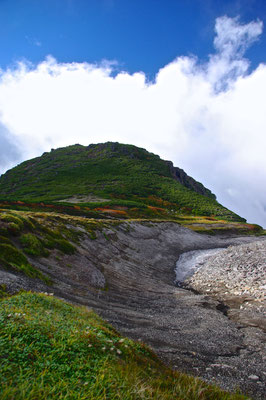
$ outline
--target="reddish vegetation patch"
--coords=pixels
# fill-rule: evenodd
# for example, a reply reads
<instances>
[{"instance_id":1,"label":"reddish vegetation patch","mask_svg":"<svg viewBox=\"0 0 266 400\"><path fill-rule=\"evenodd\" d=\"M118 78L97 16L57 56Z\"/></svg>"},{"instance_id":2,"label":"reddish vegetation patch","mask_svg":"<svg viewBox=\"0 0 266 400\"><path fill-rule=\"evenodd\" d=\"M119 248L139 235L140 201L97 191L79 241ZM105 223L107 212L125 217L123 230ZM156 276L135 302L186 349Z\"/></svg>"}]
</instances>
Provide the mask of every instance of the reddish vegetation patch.
<instances>
[{"instance_id":1,"label":"reddish vegetation patch","mask_svg":"<svg viewBox=\"0 0 266 400\"><path fill-rule=\"evenodd\" d=\"M56 209L56 206L48 204L41 203L39 204L43 207ZM38 206L38 204L35 205Z\"/></svg>"},{"instance_id":2,"label":"reddish vegetation patch","mask_svg":"<svg viewBox=\"0 0 266 400\"><path fill-rule=\"evenodd\" d=\"M109 213L119 215L126 215L128 214L124 211L122 210L112 209L102 208L98 208L94 210L99 211L105 213Z\"/></svg>"},{"instance_id":3,"label":"reddish vegetation patch","mask_svg":"<svg viewBox=\"0 0 266 400\"><path fill-rule=\"evenodd\" d=\"M9 209L10 207L15 206L22 210L26 207L37 211L38 210L45 210L47 209L52 210L56 212L78 215L84 215L84 212L85 208L82 208L78 206L74 206L70 205L68 206L64 205L46 204L42 202L38 203L32 203L17 201L3 201L0 203L0 207L6 208L7 205ZM93 211L86 207L86 211L91 213Z\"/></svg>"},{"instance_id":4,"label":"reddish vegetation patch","mask_svg":"<svg viewBox=\"0 0 266 400\"><path fill-rule=\"evenodd\" d=\"M258 225L254 224L245 224L247 225L243 225L243 227L247 227L249 229L247 230L252 230L256 231L260 230L260 227Z\"/></svg>"},{"instance_id":5,"label":"reddish vegetation patch","mask_svg":"<svg viewBox=\"0 0 266 400\"><path fill-rule=\"evenodd\" d=\"M176 204L162 199L153 195L149 195L151 196L148 196L148 199L154 203L155 203L161 206L169 208L174 207L176 207ZM145 200L147 199L142 199Z\"/></svg>"},{"instance_id":6,"label":"reddish vegetation patch","mask_svg":"<svg viewBox=\"0 0 266 400\"><path fill-rule=\"evenodd\" d=\"M156 212L165 212L165 210L163 208L151 206L148 206L149 209Z\"/></svg>"}]
</instances>

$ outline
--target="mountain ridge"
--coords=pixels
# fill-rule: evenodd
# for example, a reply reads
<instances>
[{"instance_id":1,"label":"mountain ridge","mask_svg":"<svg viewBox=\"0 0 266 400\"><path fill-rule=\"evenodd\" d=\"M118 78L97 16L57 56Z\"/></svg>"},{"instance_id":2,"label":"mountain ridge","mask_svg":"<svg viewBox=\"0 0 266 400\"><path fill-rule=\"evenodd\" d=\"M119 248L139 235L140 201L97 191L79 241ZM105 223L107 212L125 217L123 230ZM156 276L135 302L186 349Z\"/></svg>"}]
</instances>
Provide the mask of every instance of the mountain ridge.
<instances>
[{"instance_id":1,"label":"mountain ridge","mask_svg":"<svg viewBox=\"0 0 266 400\"><path fill-rule=\"evenodd\" d=\"M211 216L237 222L245 222L245 220L218 203L214 194L179 168L174 166L171 161L162 160L159 156L132 145L121 144L117 142L109 142L83 146L78 144L53 150L33 159L25 161L7 172L0 177L0 200L6 200L62 202L74 196L93 196L97 199L112 201L113 205L126 207L130 210L136 208L135 214L129 213L131 217L143 217L164 214L164 218L179 215L194 215ZM90 208L92 202L88 201Z\"/></svg>"},{"instance_id":2,"label":"mountain ridge","mask_svg":"<svg viewBox=\"0 0 266 400\"><path fill-rule=\"evenodd\" d=\"M119 153L132 159L142 159L147 158L152 155L167 165L171 176L185 187L205 196L216 199L216 196L208 189L202 184L186 174L186 173L183 169L174 166L172 161L164 160L157 155L146 150L133 145L129 145L123 144L116 142L107 142L105 143L91 144L87 146L83 146L79 144L63 147L57 149L53 149L49 152L44 152L43 155L23 162L18 165L22 165L25 163L33 162L38 162L38 160L44 156L51 155L55 156L57 152L63 149L70 149L69 155L78 154L80 150L88 150L88 157L93 158L103 154L105 150L110 152L109 156L114 158L115 153ZM3 174L0 178L4 176L8 176L10 172L16 167L9 169L5 174ZM93 153L89 152L93 149Z\"/></svg>"}]
</instances>

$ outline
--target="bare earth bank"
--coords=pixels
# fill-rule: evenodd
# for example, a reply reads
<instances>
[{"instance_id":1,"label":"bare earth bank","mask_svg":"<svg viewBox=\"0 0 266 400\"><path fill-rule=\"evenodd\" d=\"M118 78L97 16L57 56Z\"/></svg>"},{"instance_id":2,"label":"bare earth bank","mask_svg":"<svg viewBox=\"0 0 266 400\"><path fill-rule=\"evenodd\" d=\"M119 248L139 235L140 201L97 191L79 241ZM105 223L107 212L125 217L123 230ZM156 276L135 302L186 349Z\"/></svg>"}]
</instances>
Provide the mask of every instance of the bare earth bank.
<instances>
[{"instance_id":1,"label":"bare earth bank","mask_svg":"<svg viewBox=\"0 0 266 400\"><path fill-rule=\"evenodd\" d=\"M229 318L230 312L222 302L212 297L210 292L199 294L175 286L175 264L181 253L192 250L222 247L252 242L259 239L252 237L233 237L200 235L174 223L125 222L112 229L107 229L103 232L98 232L96 240L91 240L85 232L77 254L71 255L63 255L56 250L48 259L31 259L32 263L51 276L54 282L52 287L48 287L38 281L0 270L0 284L5 283L10 291L14 292L22 287L29 290L52 292L57 296L93 308L120 331L131 338L143 341L151 346L160 357L177 369L199 376L208 381L215 381L222 387L229 390L239 387L242 392L251 394L254 399L263 399L266 366L265 333L260 325Z\"/></svg>"}]
</instances>

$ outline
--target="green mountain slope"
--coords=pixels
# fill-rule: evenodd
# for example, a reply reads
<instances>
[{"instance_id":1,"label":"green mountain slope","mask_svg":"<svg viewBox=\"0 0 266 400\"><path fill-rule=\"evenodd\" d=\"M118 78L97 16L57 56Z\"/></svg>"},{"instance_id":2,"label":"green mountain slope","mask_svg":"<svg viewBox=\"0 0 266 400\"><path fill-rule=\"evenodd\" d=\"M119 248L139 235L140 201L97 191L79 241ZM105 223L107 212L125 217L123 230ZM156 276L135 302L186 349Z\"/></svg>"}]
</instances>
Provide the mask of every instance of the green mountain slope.
<instances>
[{"instance_id":1,"label":"green mountain slope","mask_svg":"<svg viewBox=\"0 0 266 400\"><path fill-rule=\"evenodd\" d=\"M130 217L137 217L154 216L167 218L179 215L200 215L216 217L231 221L246 221L218 203L212 193L201 184L185 174L183 170L173 167L171 162L162 160L157 156L143 149L130 145L108 142L109 143L86 146L76 145L57 149L31 160L27 161L12 169L0 177L0 200L32 202L63 202L74 203L101 211L108 209L120 210Z\"/></svg>"}]
</instances>

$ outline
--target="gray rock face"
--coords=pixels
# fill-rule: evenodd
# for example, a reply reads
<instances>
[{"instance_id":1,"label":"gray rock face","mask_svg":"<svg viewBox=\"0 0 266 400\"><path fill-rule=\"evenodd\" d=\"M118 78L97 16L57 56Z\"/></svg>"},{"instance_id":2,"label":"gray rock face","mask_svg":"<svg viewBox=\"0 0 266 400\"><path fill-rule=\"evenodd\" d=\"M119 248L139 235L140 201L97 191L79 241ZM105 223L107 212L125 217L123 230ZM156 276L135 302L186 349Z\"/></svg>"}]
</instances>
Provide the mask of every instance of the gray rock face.
<instances>
[{"instance_id":1,"label":"gray rock face","mask_svg":"<svg viewBox=\"0 0 266 400\"><path fill-rule=\"evenodd\" d=\"M172 162L170 161L165 161L167 164L170 170L170 172L173 178L186 187L198 193L211 198L216 199L216 198L215 194L214 194L202 184L186 174L184 170L177 167L174 167Z\"/></svg>"},{"instance_id":2,"label":"gray rock face","mask_svg":"<svg viewBox=\"0 0 266 400\"><path fill-rule=\"evenodd\" d=\"M56 251L48 259L30 260L39 268L50 275L54 282L51 288L32 280L18 275L9 276L1 274L0 283L6 283L9 289L14 292L20 284L26 289L31 289L35 285L36 290L53 293L57 296L93 308L104 318L124 334L136 340L141 340L151 346L160 357L174 368L199 376L208 381L215 381L223 388L232 390L238 386L244 392L252 394L256 399L262 399L266 355L264 345L265 336L261 329L236 323L224 314L225 310L220 302L205 295L198 295L190 291L175 286L175 265L180 253L191 250L224 247L235 244L247 243L255 238L215 237L197 234L175 223L125 222L115 227L97 233L97 240L92 240L85 233L78 249L78 254L64 256ZM257 376L258 380L251 379L250 376Z\"/></svg>"}]
</instances>

